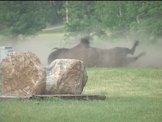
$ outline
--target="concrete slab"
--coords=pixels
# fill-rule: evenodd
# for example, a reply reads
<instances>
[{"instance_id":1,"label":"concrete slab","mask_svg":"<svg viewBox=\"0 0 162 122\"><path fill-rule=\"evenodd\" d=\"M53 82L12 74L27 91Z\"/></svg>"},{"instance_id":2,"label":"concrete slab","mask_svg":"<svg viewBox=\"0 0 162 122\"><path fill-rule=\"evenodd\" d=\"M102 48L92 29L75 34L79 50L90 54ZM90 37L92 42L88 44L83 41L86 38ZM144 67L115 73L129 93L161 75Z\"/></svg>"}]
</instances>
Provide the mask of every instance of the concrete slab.
<instances>
[{"instance_id":1,"label":"concrete slab","mask_svg":"<svg viewBox=\"0 0 162 122\"><path fill-rule=\"evenodd\" d=\"M96 95L80 94L57 94L55 95L41 95L25 96L0 96L0 99L3 100L14 99L27 100L36 99L40 99L42 100L46 98L59 98L65 100L71 100L69 99L74 100L105 100L106 98L106 96L104 95Z\"/></svg>"},{"instance_id":2,"label":"concrete slab","mask_svg":"<svg viewBox=\"0 0 162 122\"><path fill-rule=\"evenodd\" d=\"M42 99L49 97L55 97L65 100L70 100L68 99L77 100L105 100L106 98L106 96L104 95L95 95L81 94L60 94L56 95L36 95L32 96L32 100L33 99L37 97L41 98Z\"/></svg>"}]
</instances>

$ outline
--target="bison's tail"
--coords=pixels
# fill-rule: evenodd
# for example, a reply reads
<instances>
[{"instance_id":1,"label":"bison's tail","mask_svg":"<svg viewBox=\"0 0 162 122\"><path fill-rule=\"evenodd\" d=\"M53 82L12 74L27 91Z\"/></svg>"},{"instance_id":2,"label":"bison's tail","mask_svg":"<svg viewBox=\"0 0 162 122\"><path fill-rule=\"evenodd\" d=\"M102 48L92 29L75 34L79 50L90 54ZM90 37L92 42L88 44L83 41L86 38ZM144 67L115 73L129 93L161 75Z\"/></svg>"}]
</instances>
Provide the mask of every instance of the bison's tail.
<instances>
[{"instance_id":1,"label":"bison's tail","mask_svg":"<svg viewBox=\"0 0 162 122\"><path fill-rule=\"evenodd\" d=\"M58 56L62 50L59 48L53 48L49 56L48 57L48 64L50 64L53 60L57 59Z\"/></svg>"}]
</instances>

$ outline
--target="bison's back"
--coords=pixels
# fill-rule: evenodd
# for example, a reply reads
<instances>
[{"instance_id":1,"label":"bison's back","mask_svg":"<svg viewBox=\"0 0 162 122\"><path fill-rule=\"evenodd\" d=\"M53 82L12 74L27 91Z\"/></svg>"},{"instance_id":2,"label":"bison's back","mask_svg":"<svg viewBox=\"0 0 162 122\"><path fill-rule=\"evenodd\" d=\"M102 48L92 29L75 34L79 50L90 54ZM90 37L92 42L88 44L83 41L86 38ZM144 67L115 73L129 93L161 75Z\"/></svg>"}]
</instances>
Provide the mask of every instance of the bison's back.
<instances>
[{"instance_id":1,"label":"bison's back","mask_svg":"<svg viewBox=\"0 0 162 122\"><path fill-rule=\"evenodd\" d=\"M49 64L56 59L77 59L83 61L84 61L85 55L85 49L84 48L80 48L76 47L77 48L66 49L68 48L61 48L54 51L50 53L50 55L48 57L48 64Z\"/></svg>"}]
</instances>

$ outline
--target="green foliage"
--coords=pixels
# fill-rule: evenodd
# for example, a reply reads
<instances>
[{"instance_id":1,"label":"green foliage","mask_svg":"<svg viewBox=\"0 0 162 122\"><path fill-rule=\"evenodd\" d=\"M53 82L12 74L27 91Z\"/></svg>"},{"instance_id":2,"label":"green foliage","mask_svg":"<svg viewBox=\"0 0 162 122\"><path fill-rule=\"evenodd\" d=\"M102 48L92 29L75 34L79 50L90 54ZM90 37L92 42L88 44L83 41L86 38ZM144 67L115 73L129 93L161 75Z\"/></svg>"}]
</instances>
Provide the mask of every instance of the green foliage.
<instances>
[{"instance_id":1,"label":"green foliage","mask_svg":"<svg viewBox=\"0 0 162 122\"><path fill-rule=\"evenodd\" d=\"M65 16L60 14L60 10L63 9L63 3L66 1L49 1L50 5L49 19L48 17L49 21L48 22L52 25L53 25L63 22L63 17Z\"/></svg>"},{"instance_id":2,"label":"green foliage","mask_svg":"<svg viewBox=\"0 0 162 122\"><path fill-rule=\"evenodd\" d=\"M152 38L155 40L162 35L162 26L161 22L162 18L162 2L158 1L105 1L70 1L69 0L68 5L64 4L64 7L68 9L68 15L69 19L68 23L64 24L68 32L73 33L79 34L81 33L84 35L89 35L92 33L96 36L103 39L103 41L105 37L110 37L116 38L121 35L125 36L129 36L133 38L141 38L146 40L150 40ZM65 8L63 11L62 9L62 14L66 15ZM104 30L104 33L100 33L103 32ZM104 38L103 37L102 35L104 35Z\"/></svg>"},{"instance_id":3,"label":"green foliage","mask_svg":"<svg viewBox=\"0 0 162 122\"><path fill-rule=\"evenodd\" d=\"M0 27L0 33L5 36L9 36L12 38L17 38L17 36L21 34L25 36L28 36L37 34L37 32L42 30L42 29L46 27L47 15L49 9L48 4L50 4L45 1L41 2L42 1L1 1L0 4L1 4L0 11L1 24Z\"/></svg>"},{"instance_id":4,"label":"green foliage","mask_svg":"<svg viewBox=\"0 0 162 122\"><path fill-rule=\"evenodd\" d=\"M91 16L91 6L93 6L92 3L94 2L88 1L69 1L68 4L67 8L68 8L69 13L68 17L69 15L69 23L65 23L67 24L65 25L68 31L73 32L81 31L86 30L88 32L90 28L89 24L91 24L89 20L90 20Z\"/></svg>"},{"instance_id":5,"label":"green foliage","mask_svg":"<svg viewBox=\"0 0 162 122\"><path fill-rule=\"evenodd\" d=\"M134 18L134 21L130 22L130 28L132 36L134 34L136 35L134 36L139 36L140 38L145 37L145 40L149 40L151 36L152 36L154 40L161 36L162 32L162 26L161 22L162 18L162 13L159 11L162 11L162 3L159 1L143 1L137 2L133 1L135 2L129 2L127 9L129 11L130 11L128 15L132 14ZM132 10L133 6L136 6L133 8L135 8L133 12Z\"/></svg>"},{"instance_id":6,"label":"green foliage","mask_svg":"<svg viewBox=\"0 0 162 122\"><path fill-rule=\"evenodd\" d=\"M102 40L110 40L117 39L121 38L121 36L125 37L129 37L133 39L138 39L147 41L149 40L154 42L160 38L162 34L162 26L161 22L162 18L162 2L158 1L1 1L0 4L1 5L0 10L0 34L13 38L17 38L19 34L25 36L36 35L40 31L46 27L47 22L53 25L62 22L63 18L67 21L65 18L68 14L68 22L64 22L65 24L66 31L70 33L67 37L72 36L79 36L90 35L95 36Z\"/></svg>"}]
</instances>

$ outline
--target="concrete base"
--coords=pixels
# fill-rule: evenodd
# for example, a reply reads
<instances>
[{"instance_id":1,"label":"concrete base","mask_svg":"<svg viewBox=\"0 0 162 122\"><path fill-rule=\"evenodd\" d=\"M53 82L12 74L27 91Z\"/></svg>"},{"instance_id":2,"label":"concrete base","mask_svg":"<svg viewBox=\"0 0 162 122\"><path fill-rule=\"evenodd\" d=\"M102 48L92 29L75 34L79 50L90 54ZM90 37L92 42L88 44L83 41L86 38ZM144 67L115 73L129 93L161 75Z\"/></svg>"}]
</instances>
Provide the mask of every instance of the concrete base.
<instances>
[{"instance_id":1,"label":"concrete base","mask_svg":"<svg viewBox=\"0 0 162 122\"><path fill-rule=\"evenodd\" d=\"M0 98L1 100L14 99L26 100L35 99L41 99L43 100L45 98L59 98L65 100L70 100L68 99L77 100L105 100L106 98L106 96L104 95L93 95L79 94L58 94L56 95L40 95L26 96L0 96Z\"/></svg>"},{"instance_id":2,"label":"concrete base","mask_svg":"<svg viewBox=\"0 0 162 122\"><path fill-rule=\"evenodd\" d=\"M33 98L35 97L38 98L36 97L43 99L48 97L52 98L50 97L55 97L65 100L73 99L74 100L105 100L106 98L106 96L102 95L93 95L79 94L73 94L75 95L71 94L60 94L58 95L34 95Z\"/></svg>"}]
</instances>

